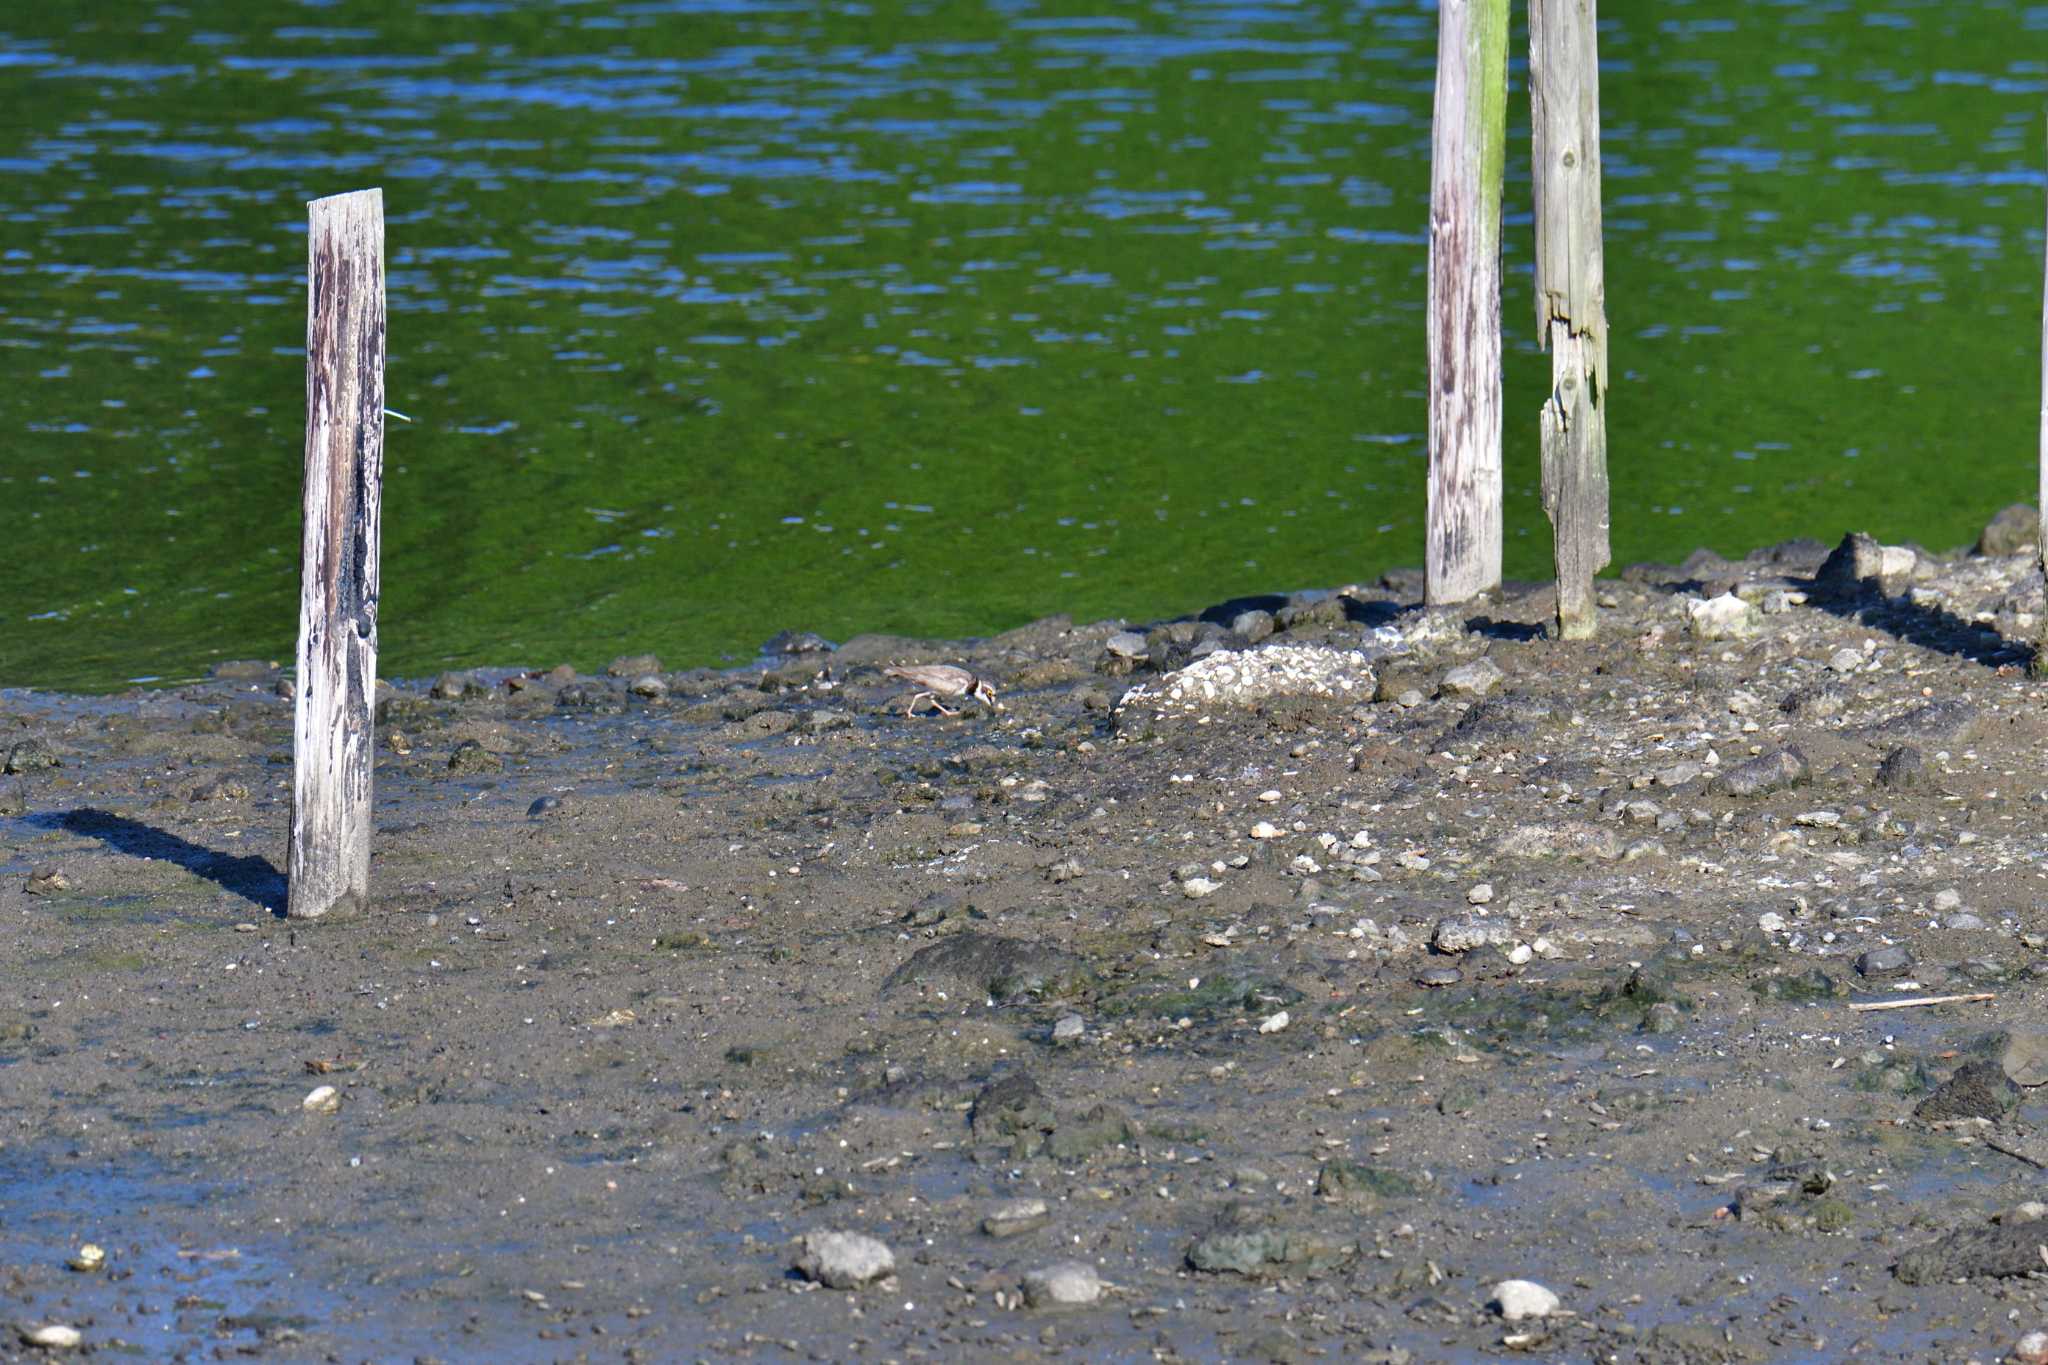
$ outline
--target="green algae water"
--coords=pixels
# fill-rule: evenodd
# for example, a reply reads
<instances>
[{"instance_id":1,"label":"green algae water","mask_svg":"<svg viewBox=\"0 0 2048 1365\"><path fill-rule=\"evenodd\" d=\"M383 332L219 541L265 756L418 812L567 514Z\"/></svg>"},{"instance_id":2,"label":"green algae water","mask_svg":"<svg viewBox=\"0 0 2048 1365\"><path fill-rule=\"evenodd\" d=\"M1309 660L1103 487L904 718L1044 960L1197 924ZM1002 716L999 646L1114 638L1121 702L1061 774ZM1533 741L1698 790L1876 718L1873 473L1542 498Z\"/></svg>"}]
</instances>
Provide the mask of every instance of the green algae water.
<instances>
[{"instance_id":1,"label":"green algae water","mask_svg":"<svg viewBox=\"0 0 2048 1365\"><path fill-rule=\"evenodd\" d=\"M778 628L982 635L1046 613L1154 618L1249 593L1364 579L1423 557L1423 297L1434 8L1396 3L790 3L783 0L211 4L11 6L0 29L0 684L97 688L192 676L223 657L291 658L296 621L306 199L380 184L388 208L389 403L416 420L387 427L382 665L393 676L468 664L598 664L621 650L655 650L672 665L746 660ZM1667 0L1602 13L1614 540L1618 563L1858 529L1946 548L2034 489L2048 5ZM1527 112L1518 59L1509 107L1507 573L1545 576L1550 542L1537 495L1536 413L1548 376L1528 298Z\"/></svg>"}]
</instances>

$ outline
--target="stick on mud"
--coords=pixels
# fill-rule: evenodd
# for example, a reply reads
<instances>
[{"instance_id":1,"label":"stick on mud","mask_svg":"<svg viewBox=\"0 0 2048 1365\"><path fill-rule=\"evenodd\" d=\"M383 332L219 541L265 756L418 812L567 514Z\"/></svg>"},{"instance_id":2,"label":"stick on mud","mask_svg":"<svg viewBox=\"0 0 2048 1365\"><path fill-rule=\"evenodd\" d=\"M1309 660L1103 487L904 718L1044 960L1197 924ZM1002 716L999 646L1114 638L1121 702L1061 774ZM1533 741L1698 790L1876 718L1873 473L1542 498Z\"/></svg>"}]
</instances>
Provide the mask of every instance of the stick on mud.
<instances>
[{"instance_id":1,"label":"stick on mud","mask_svg":"<svg viewBox=\"0 0 2048 1365\"><path fill-rule=\"evenodd\" d=\"M1852 1003L1847 1007L1852 1011L1865 1012L1940 1005L1956 1003L1973 1003L1993 1001L1996 997L1994 993L1985 992L1909 998L1889 1001Z\"/></svg>"},{"instance_id":2,"label":"stick on mud","mask_svg":"<svg viewBox=\"0 0 2048 1365\"><path fill-rule=\"evenodd\" d=\"M386 326L382 190L370 189L309 202L307 401L300 612L294 748L294 799L289 858L289 916L311 917L363 908L368 902L373 762L373 710L376 669Z\"/></svg>"}]
</instances>

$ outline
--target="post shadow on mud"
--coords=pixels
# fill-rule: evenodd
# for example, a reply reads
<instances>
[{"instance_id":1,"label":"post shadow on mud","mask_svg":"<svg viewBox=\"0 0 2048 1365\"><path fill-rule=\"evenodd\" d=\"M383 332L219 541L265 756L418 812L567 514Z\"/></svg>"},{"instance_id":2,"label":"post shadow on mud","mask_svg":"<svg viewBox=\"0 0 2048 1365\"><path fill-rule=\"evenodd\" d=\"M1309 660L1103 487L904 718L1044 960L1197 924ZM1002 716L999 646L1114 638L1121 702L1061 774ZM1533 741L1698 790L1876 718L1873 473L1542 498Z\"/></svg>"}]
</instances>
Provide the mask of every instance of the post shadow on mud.
<instances>
[{"instance_id":1,"label":"post shadow on mud","mask_svg":"<svg viewBox=\"0 0 2048 1365\"><path fill-rule=\"evenodd\" d=\"M1813 595L1808 601L1822 611L1891 634L1906 642L1993 668L2006 665L2029 666L2037 653L2035 644L2007 639L1991 626L1962 619L1941 606L1918 604L1905 597L1886 597L1874 586L1857 596Z\"/></svg>"},{"instance_id":2,"label":"post shadow on mud","mask_svg":"<svg viewBox=\"0 0 2048 1365\"><path fill-rule=\"evenodd\" d=\"M1913 601L1897 583L1887 584L1883 575L1883 547L1867 534L1851 532L1833 549L1813 539L1793 540L1752 553L1744 561L1727 561L1709 551L1699 551L1682 566L1637 565L1623 571L1622 577L1673 591L1712 597L1763 575L1805 592L1810 607L1928 649L1989 667L2030 665L2037 652L2033 643L2009 640L1991 626L1962 618L1940 605Z\"/></svg>"},{"instance_id":3,"label":"post shadow on mud","mask_svg":"<svg viewBox=\"0 0 2048 1365\"><path fill-rule=\"evenodd\" d=\"M51 816L49 822L70 832L96 838L110 848L127 855L168 861L268 910L273 916L283 918L287 907L287 879L270 860L260 855L233 856L197 845L181 837L138 821L95 808L79 808Z\"/></svg>"}]
</instances>

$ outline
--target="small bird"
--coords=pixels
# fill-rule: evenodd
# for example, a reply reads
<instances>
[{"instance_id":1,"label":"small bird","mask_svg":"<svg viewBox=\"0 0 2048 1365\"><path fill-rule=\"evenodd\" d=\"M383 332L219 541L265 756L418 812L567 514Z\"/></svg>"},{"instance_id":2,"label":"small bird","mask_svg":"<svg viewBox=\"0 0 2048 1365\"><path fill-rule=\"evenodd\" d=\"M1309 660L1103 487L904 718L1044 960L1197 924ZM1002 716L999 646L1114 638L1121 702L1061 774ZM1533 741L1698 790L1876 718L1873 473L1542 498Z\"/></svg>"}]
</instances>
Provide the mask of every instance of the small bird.
<instances>
[{"instance_id":1,"label":"small bird","mask_svg":"<svg viewBox=\"0 0 2048 1365\"><path fill-rule=\"evenodd\" d=\"M938 697L971 698L998 710L1002 709L996 699L994 686L966 669L951 665L935 664L884 668L885 675L905 679L922 689L912 697L906 709L906 716L914 715L919 702L929 701L937 711L946 716L958 715L958 711L945 705Z\"/></svg>"}]
</instances>

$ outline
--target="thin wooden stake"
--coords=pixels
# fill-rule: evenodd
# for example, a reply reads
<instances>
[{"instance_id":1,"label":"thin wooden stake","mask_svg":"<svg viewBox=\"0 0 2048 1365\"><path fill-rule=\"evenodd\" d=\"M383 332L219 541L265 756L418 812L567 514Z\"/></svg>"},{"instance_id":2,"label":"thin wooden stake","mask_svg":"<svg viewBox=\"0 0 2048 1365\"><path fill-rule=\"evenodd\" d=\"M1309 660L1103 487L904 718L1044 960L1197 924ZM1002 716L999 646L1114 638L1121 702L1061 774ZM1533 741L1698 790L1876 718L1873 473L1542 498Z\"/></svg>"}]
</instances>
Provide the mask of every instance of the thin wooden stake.
<instances>
[{"instance_id":1,"label":"thin wooden stake","mask_svg":"<svg viewBox=\"0 0 2048 1365\"><path fill-rule=\"evenodd\" d=\"M1598 625L1592 578L1611 560L1605 414L1608 388L1608 334L1604 298L1596 0L1530 0L1531 92L1535 221L1535 292L1538 338L1553 354L1553 388L1540 414L1543 501L1554 528L1558 627L1562 638L1591 638Z\"/></svg>"},{"instance_id":2,"label":"thin wooden stake","mask_svg":"<svg viewBox=\"0 0 2048 1365\"><path fill-rule=\"evenodd\" d=\"M289 865L289 915L300 918L360 909L368 903L386 339L382 190L370 189L309 202L307 401L301 584L294 751L295 781Z\"/></svg>"},{"instance_id":3,"label":"thin wooden stake","mask_svg":"<svg viewBox=\"0 0 2048 1365\"><path fill-rule=\"evenodd\" d=\"M1427 330L1429 479L1426 536L1425 600L1432 604L1460 603L1499 584L1501 576L1502 526L1500 271L1500 212L1505 133L1507 0L1441 0L1433 127Z\"/></svg>"},{"instance_id":4,"label":"thin wooden stake","mask_svg":"<svg viewBox=\"0 0 2048 1365\"><path fill-rule=\"evenodd\" d=\"M1851 1011L1866 1012L1961 1003L1987 1002L1996 999L1995 993L1985 992L1909 998L1888 1001L1851 1003L1848 1007Z\"/></svg>"}]
</instances>

